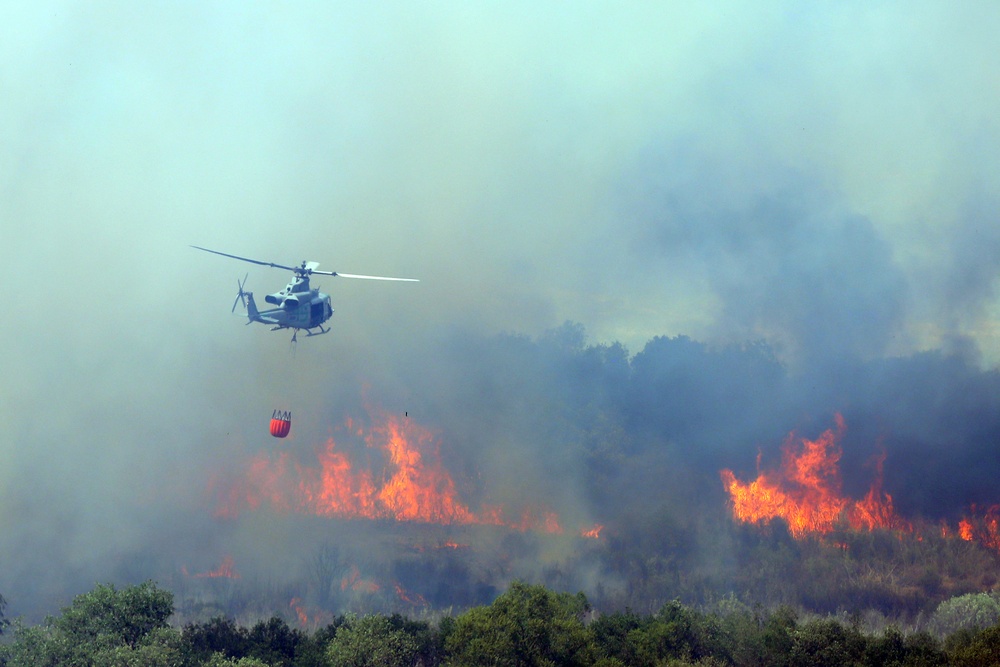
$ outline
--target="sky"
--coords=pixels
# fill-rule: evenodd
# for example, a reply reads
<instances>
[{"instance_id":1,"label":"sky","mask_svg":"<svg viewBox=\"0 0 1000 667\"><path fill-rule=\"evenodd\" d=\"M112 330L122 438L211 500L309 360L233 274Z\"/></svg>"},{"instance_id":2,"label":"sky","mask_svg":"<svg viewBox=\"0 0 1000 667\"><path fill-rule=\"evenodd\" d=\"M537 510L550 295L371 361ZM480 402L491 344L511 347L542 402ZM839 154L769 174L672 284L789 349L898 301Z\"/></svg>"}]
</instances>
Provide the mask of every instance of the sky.
<instances>
[{"instance_id":1,"label":"sky","mask_svg":"<svg viewBox=\"0 0 1000 667\"><path fill-rule=\"evenodd\" d=\"M303 427L321 434L365 393L397 409L416 402L422 387L396 372L402 360L437 378L428 343L465 333L541 335L567 321L581 323L591 343L621 343L633 355L655 336L686 336L715 345L764 340L791 369L938 350L961 354L988 370L1000 363L997 196L1000 186L1000 84L995 59L1000 10L990 3L456 3L98 2L7 3L0 11L0 265L9 299L0 341L5 366L0 389L0 558L28 563L42 551L75 577L99 579L113 555L152 540L171 507L200 508L206 475L249 441L274 407L332 414ZM332 333L290 346L288 334L242 324L229 311L240 278L259 296L285 285L285 273L191 250L192 244L275 263L319 262L323 270L419 278L419 283L379 283L329 278L318 282L333 298ZM207 521L187 534L193 542L213 533ZM51 578L54 597L66 578Z\"/></svg>"}]
</instances>

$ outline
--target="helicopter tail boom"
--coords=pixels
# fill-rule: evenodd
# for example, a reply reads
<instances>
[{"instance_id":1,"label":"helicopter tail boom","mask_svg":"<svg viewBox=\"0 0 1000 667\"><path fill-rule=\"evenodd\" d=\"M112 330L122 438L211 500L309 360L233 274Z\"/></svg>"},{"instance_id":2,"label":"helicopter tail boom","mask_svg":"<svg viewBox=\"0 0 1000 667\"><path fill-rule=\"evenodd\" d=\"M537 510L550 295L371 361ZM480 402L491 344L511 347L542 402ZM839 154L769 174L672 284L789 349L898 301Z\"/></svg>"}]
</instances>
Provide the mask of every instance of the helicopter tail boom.
<instances>
[{"instance_id":1,"label":"helicopter tail boom","mask_svg":"<svg viewBox=\"0 0 1000 667\"><path fill-rule=\"evenodd\" d=\"M256 321L263 321L256 305L252 292L245 292L247 299L247 309L248 323Z\"/></svg>"}]
</instances>

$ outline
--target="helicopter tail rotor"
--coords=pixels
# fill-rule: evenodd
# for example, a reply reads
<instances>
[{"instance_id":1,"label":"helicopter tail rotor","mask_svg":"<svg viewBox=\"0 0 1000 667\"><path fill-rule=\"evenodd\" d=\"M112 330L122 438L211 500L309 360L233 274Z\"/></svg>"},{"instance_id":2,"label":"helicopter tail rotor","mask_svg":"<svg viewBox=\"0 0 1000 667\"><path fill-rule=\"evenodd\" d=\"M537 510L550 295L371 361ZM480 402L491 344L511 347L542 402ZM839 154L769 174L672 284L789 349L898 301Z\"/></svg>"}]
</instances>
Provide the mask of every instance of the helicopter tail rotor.
<instances>
[{"instance_id":1,"label":"helicopter tail rotor","mask_svg":"<svg viewBox=\"0 0 1000 667\"><path fill-rule=\"evenodd\" d=\"M248 272L242 281L238 280L238 293L233 305L231 312L235 312L236 304L242 301L244 308L248 307L247 306L246 296L248 293L243 289L245 284L248 277Z\"/></svg>"}]
</instances>

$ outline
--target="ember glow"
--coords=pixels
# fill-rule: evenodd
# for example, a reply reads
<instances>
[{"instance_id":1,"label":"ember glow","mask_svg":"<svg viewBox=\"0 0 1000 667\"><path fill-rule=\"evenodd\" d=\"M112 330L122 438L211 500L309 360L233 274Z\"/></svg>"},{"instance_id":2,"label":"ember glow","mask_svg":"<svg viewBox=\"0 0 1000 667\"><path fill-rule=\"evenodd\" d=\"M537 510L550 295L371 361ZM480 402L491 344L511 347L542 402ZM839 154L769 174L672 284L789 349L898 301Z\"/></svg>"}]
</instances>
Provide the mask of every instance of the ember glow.
<instances>
[{"instance_id":1,"label":"ember glow","mask_svg":"<svg viewBox=\"0 0 1000 667\"><path fill-rule=\"evenodd\" d=\"M410 419L399 417L375 408L367 408L373 424L367 429L349 418L336 437L331 437L315 452L316 464L305 464L288 451L254 456L244 466L238 478L227 483L214 482L212 490L217 500L215 515L221 518L236 518L242 513L267 506L280 513L300 513L333 518L358 519L390 519L398 521L444 524L474 524L503 526L522 531L535 531L559 534L563 532L557 514L545 508L528 508L511 520L500 506L486 506L475 512L459 499L454 480L442 464L439 441L433 432ZM363 440L368 455L363 466L338 441Z\"/></svg>"},{"instance_id":2,"label":"ember glow","mask_svg":"<svg viewBox=\"0 0 1000 667\"><path fill-rule=\"evenodd\" d=\"M838 466L842 451L839 444L846 427L843 417L837 413L835 428L826 430L814 441L790 434L783 446L783 461L780 470L761 472L752 482L740 482L731 470L722 470L720 474L731 501L735 519L750 523L766 522L779 517L787 521L790 533L797 538L809 533L828 533L841 524L856 530L891 529L909 529L909 524L894 513L891 495L882 491L882 459L878 461L877 476L865 498L856 500L845 497L841 492L842 484Z\"/></svg>"}]
</instances>

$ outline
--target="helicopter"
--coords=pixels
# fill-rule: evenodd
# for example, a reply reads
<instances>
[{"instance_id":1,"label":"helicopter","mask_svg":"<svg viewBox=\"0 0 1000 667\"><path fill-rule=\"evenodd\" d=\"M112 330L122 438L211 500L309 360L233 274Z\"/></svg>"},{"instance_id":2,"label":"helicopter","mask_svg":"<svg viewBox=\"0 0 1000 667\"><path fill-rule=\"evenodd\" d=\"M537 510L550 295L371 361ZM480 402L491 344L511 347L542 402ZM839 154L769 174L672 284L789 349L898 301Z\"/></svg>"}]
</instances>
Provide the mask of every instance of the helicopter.
<instances>
[{"instance_id":1,"label":"helicopter","mask_svg":"<svg viewBox=\"0 0 1000 667\"><path fill-rule=\"evenodd\" d=\"M281 291L266 295L265 301L277 307L258 311L252 292L244 290L246 276L243 281L238 280L238 293L232 309L235 313L236 304L242 301L247 313L248 325L255 322L272 325L272 331L283 329L293 329L292 343L296 342L298 330L305 330L308 337L330 332L330 327L323 328L323 324L333 315L330 296L310 286L310 275L324 275L348 278L408 282L419 282L419 279L362 275L318 270L319 262L304 261L298 266L290 266L252 259L192 245L190 247L215 254L264 266L289 270L293 272L293 278Z\"/></svg>"}]
</instances>

